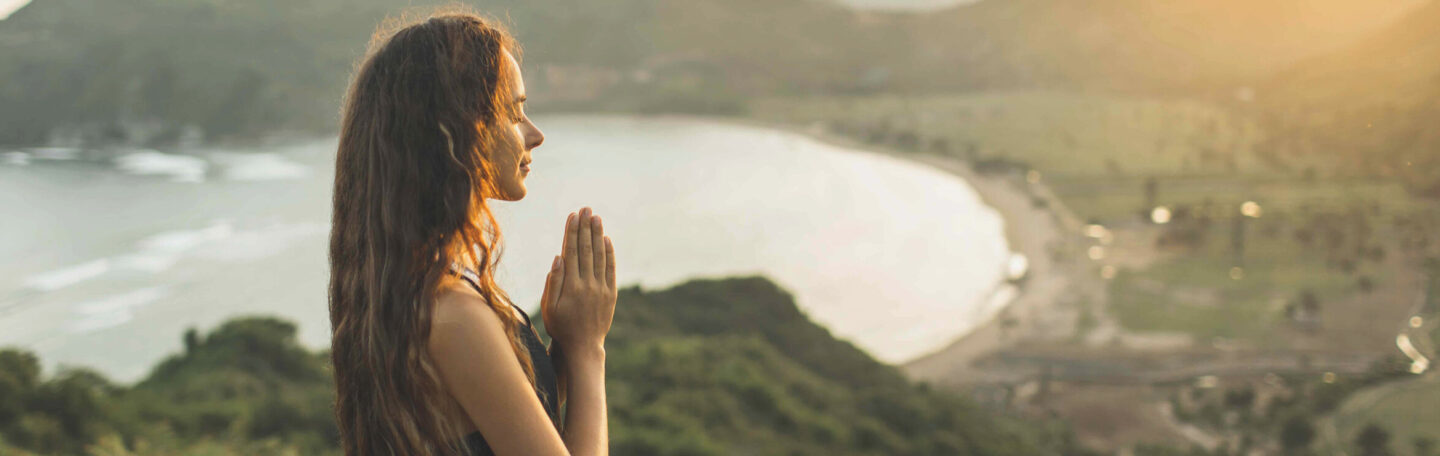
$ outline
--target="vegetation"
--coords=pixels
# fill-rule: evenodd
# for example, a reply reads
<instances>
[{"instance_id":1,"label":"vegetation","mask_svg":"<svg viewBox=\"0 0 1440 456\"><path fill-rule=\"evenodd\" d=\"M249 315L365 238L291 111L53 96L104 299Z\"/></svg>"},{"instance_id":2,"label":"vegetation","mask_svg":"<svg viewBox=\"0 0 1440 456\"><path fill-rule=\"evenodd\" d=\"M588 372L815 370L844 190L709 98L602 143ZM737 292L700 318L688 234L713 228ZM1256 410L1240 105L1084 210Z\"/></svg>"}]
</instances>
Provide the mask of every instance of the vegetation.
<instances>
[{"instance_id":1,"label":"vegetation","mask_svg":"<svg viewBox=\"0 0 1440 456\"><path fill-rule=\"evenodd\" d=\"M607 350L612 449L619 454L676 455L737 454L956 454L1015 455L1054 454L1075 451L1066 431L1052 423L1019 420L984 410L957 396L908 382L892 367L880 363L804 317L787 293L762 277L691 281L667 290L647 291L634 287L623 290ZM166 359L137 385L115 385L92 371L72 369L44 378L37 358L20 350L0 350L0 452L7 454L336 454L336 432L332 418L328 354L310 352L296 344L294 324L270 318L253 317L232 320L207 334L187 333L185 352Z\"/></svg>"},{"instance_id":2,"label":"vegetation","mask_svg":"<svg viewBox=\"0 0 1440 456\"><path fill-rule=\"evenodd\" d=\"M143 453L173 451L203 453L198 449L223 445L242 455L251 448L287 447L302 454L317 454L332 447L336 434L330 410L331 397L327 355L308 352L295 343L295 328L291 323L265 318L244 318L228 322L204 337L187 337L187 352L166 359L144 380L134 386L115 385L97 373L82 369L65 370L48 379L41 379L38 359L25 352L10 350L0 352L0 363L5 365L0 401L6 404L0 415L0 435L7 444L40 454L84 454L90 446L110 447ZM95 449L91 453L109 454Z\"/></svg>"},{"instance_id":3,"label":"vegetation","mask_svg":"<svg viewBox=\"0 0 1440 456\"><path fill-rule=\"evenodd\" d=\"M1373 425L1388 435L1388 429L1405 429L1405 438L1434 438L1433 426L1427 427L1423 413L1414 412L1406 414L1391 410L1358 416L1347 410L1356 407L1351 404L1361 391L1392 389L1426 381L1409 377L1407 361L1399 357L1389 357L1374 363L1367 372L1356 375L1269 375L1262 378L1232 379L1215 386L1182 385L1176 388L1170 402L1178 418L1193 425L1234 436L1223 454L1245 454L1252 450L1291 455L1330 454L1336 449L1349 450L1351 441L1331 442L1322 429L1338 429L1337 434L1347 439L1360 433L1360 429L1351 427L1351 422ZM1422 407L1422 397L1408 396L1413 407ZM1387 421L1369 421L1383 413Z\"/></svg>"},{"instance_id":4,"label":"vegetation","mask_svg":"<svg viewBox=\"0 0 1440 456\"><path fill-rule=\"evenodd\" d=\"M1333 421L1339 437L1355 444L1364 450L1374 452L1388 445L1393 454L1405 455L1418 454L1414 443L1418 441L1434 441L1440 438L1440 415L1435 412L1435 404L1440 403L1440 382L1433 379L1417 378L1392 385L1373 394L1357 395L1338 407ZM1380 432L1389 439L1387 443L1377 437Z\"/></svg>"}]
</instances>

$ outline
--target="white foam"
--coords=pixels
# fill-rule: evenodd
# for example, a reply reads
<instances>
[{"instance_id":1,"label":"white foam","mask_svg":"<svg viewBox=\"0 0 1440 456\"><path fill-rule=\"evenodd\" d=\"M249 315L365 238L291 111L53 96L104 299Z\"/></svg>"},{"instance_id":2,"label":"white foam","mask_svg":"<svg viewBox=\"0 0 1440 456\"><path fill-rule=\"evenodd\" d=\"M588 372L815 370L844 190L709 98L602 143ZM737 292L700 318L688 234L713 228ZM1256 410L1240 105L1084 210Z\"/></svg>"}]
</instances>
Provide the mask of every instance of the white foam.
<instances>
[{"instance_id":1,"label":"white foam","mask_svg":"<svg viewBox=\"0 0 1440 456\"><path fill-rule=\"evenodd\" d=\"M305 166L286 159L280 155L271 153L236 153L232 154L215 154L215 158L222 166L224 178L228 180L245 181L255 181L293 179L303 178L309 174L309 169Z\"/></svg>"},{"instance_id":2,"label":"white foam","mask_svg":"<svg viewBox=\"0 0 1440 456\"><path fill-rule=\"evenodd\" d=\"M232 235L235 230L229 222L217 221L208 227L195 230L177 230L165 232L150 236L137 243L142 250L168 252L182 252L207 242L223 239Z\"/></svg>"},{"instance_id":3,"label":"white foam","mask_svg":"<svg viewBox=\"0 0 1440 456\"><path fill-rule=\"evenodd\" d=\"M205 243L220 240L232 235L235 229L227 222L219 221L208 227L196 230L182 230L163 232L143 239L138 243L136 251L115 258L113 264L111 258L103 258L27 277L24 281L25 286L48 293L99 277L112 271L113 266L153 273L157 273L170 268L187 252Z\"/></svg>"},{"instance_id":4,"label":"white foam","mask_svg":"<svg viewBox=\"0 0 1440 456\"><path fill-rule=\"evenodd\" d=\"M24 166L29 164L30 160L30 155L24 152L7 152L0 155L0 161L7 165L16 166Z\"/></svg>"},{"instance_id":5,"label":"white foam","mask_svg":"<svg viewBox=\"0 0 1440 456\"><path fill-rule=\"evenodd\" d=\"M229 222L218 221L208 227L195 230L179 230L164 232L150 236L140 241L136 252L120 257L120 260L125 267L153 273L157 273L168 269L178 262L183 255L201 245L225 239L234 235L235 230Z\"/></svg>"},{"instance_id":6,"label":"white foam","mask_svg":"<svg viewBox=\"0 0 1440 456\"><path fill-rule=\"evenodd\" d=\"M282 224L278 223L254 230L238 231L228 221L217 221L205 228L162 232L140 240L133 252L109 258L101 258L30 276L23 280L24 286L42 292L52 292L95 279L117 270L127 270L153 274L166 271L187 256L223 261L248 261L282 254L302 238L328 234L329 224L311 222Z\"/></svg>"},{"instance_id":7,"label":"white foam","mask_svg":"<svg viewBox=\"0 0 1440 456\"><path fill-rule=\"evenodd\" d=\"M102 275L110 270L110 261L104 258L44 273L33 275L25 279L25 285L34 289L47 292L64 288Z\"/></svg>"},{"instance_id":8,"label":"white foam","mask_svg":"<svg viewBox=\"0 0 1440 456\"><path fill-rule=\"evenodd\" d=\"M284 253L296 241L302 238L329 233L329 223L305 223L277 224L258 229L239 232L223 240L209 245L197 251L196 255L203 258L225 261L245 261L258 259Z\"/></svg>"},{"instance_id":9,"label":"white foam","mask_svg":"<svg viewBox=\"0 0 1440 456\"><path fill-rule=\"evenodd\" d=\"M198 183L204 181L205 176L208 165L206 161L198 157L163 153L151 150L131 153L118 157L115 161L117 168L125 172L138 175L158 175L171 177L173 181Z\"/></svg>"},{"instance_id":10,"label":"white foam","mask_svg":"<svg viewBox=\"0 0 1440 456\"><path fill-rule=\"evenodd\" d=\"M135 310L170 295L167 287L160 286L139 289L98 300L77 304L73 306L74 311L82 317L78 320L72 323L69 328L71 332L88 332L100 329L121 325L133 319L133 314Z\"/></svg>"},{"instance_id":11,"label":"white foam","mask_svg":"<svg viewBox=\"0 0 1440 456\"><path fill-rule=\"evenodd\" d=\"M33 148L29 149L32 156L37 159L54 160L72 160L77 158L80 154L80 150L76 148L62 147L42 147L38 148Z\"/></svg>"}]
</instances>

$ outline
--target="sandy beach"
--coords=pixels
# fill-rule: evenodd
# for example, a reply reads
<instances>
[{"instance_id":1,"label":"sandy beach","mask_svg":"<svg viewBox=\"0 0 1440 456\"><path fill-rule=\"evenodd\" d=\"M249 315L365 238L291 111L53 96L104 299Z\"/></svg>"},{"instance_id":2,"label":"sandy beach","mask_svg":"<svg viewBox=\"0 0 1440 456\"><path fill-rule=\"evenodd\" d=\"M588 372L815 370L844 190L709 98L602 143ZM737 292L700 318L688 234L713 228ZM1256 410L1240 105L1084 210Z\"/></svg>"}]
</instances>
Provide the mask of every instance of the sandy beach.
<instances>
[{"instance_id":1,"label":"sandy beach","mask_svg":"<svg viewBox=\"0 0 1440 456\"><path fill-rule=\"evenodd\" d=\"M1056 261L1066 255L1068 236L1078 236L1082 223L1066 210L1043 183L1043 176L1036 183L1014 174L983 175L975 173L963 159L933 155L884 151L891 155L927 164L955 175L970 183L985 202L1000 213L1005 221L1006 237L1012 251L1024 255L1028 262L1028 269L1015 298L991 320L962 335L945 347L901 364L902 369L912 378L939 384L965 383L981 380L980 373L970 368L973 362L987 354L1025 340L1069 337L1075 328L1076 308L1062 306L1063 299L1077 281L1075 275L1087 272L1087 267Z\"/></svg>"},{"instance_id":2,"label":"sandy beach","mask_svg":"<svg viewBox=\"0 0 1440 456\"><path fill-rule=\"evenodd\" d=\"M1083 223L1071 213L1044 183L1044 176L1013 173L979 174L963 158L897 150L860 142L824 130L741 118L723 118L718 120L756 127L782 129L845 148L875 153L924 164L949 173L967 182L987 205L995 209L1004 220L1006 237L1011 251L1023 255L1028 263L1025 277L1016 283L1017 292L1013 299L987 321L962 334L943 347L897 365L912 379L942 385L956 385L1011 379L1008 373L973 368L973 363L988 354L1026 341L1065 339L1073 336L1079 312L1077 307L1064 305L1067 297L1086 292L1098 292L1089 261L1068 261L1064 258L1074 258Z\"/></svg>"}]
</instances>

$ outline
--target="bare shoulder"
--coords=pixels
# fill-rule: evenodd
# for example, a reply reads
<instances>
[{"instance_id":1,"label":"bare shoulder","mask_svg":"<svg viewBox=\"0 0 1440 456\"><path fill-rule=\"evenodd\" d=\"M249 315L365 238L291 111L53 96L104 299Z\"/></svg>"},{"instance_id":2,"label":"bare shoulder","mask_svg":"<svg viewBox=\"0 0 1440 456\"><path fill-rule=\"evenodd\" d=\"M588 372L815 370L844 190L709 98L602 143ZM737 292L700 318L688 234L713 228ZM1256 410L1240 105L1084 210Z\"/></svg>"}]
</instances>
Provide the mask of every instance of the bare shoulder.
<instances>
[{"instance_id":1,"label":"bare shoulder","mask_svg":"<svg viewBox=\"0 0 1440 456\"><path fill-rule=\"evenodd\" d=\"M437 323L448 322L457 318L464 319L473 317L473 315L482 311L493 314L485 298L473 289L462 283L446 283L441 286L437 292L432 311L432 325Z\"/></svg>"},{"instance_id":2,"label":"bare shoulder","mask_svg":"<svg viewBox=\"0 0 1440 456\"><path fill-rule=\"evenodd\" d=\"M490 339L494 336L499 336L503 339L504 329L503 324L481 294L463 284L446 284L437 291L431 314L431 347L439 348L459 342L472 342ZM438 342L442 346L435 347Z\"/></svg>"},{"instance_id":3,"label":"bare shoulder","mask_svg":"<svg viewBox=\"0 0 1440 456\"><path fill-rule=\"evenodd\" d=\"M500 317L478 292L461 287L441 287L434 303L428 349L442 380L451 396L460 406L473 428L479 431L496 454L562 455L568 453L563 441L522 368Z\"/></svg>"}]
</instances>

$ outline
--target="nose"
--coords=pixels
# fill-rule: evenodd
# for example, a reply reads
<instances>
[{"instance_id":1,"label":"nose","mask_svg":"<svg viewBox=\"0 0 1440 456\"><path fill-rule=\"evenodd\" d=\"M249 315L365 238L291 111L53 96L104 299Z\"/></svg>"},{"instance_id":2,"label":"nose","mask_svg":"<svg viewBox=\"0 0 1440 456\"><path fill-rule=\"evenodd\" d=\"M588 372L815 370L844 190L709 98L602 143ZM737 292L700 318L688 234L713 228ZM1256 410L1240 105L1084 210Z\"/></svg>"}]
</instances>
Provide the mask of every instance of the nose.
<instances>
[{"instance_id":1,"label":"nose","mask_svg":"<svg viewBox=\"0 0 1440 456\"><path fill-rule=\"evenodd\" d=\"M528 123L529 125L528 133L526 136L526 149L528 150L533 149L539 146L543 143L545 138L543 132L532 123Z\"/></svg>"}]
</instances>

